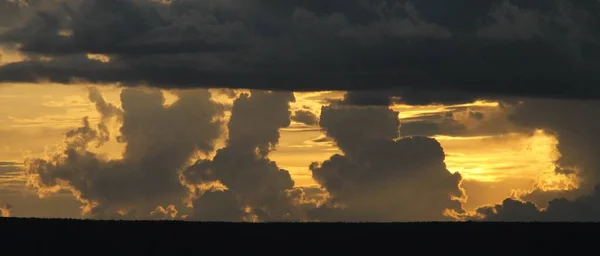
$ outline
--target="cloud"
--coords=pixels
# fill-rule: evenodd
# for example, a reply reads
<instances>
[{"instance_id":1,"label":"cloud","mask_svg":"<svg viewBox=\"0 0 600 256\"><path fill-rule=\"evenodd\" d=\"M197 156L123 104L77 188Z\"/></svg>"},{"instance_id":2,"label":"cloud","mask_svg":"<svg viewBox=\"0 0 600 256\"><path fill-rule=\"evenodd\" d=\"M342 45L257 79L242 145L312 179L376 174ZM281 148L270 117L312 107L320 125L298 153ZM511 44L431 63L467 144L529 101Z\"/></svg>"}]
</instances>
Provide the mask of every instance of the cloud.
<instances>
[{"instance_id":1,"label":"cloud","mask_svg":"<svg viewBox=\"0 0 600 256\"><path fill-rule=\"evenodd\" d=\"M596 186L591 194L585 195L573 200L569 200L565 198L560 198L554 199L548 202L548 207L541 211L536 205L530 202L525 202L513 199L505 199L501 204L479 208L477 212L482 220L487 221L548 221L571 222L596 222L600 221L600 186Z\"/></svg>"},{"instance_id":2,"label":"cloud","mask_svg":"<svg viewBox=\"0 0 600 256\"><path fill-rule=\"evenodd\" d=\"M202 194L194 203L194 220L216 220L219 216L225 220L256 219L262 221L277 221L298 219L302 218L296 210L293 199L287 193L294 188L294 183L288 171L279 168L276 163L267 157L279 142L279 129L287 127L291 124L290 103L296 101L292 92L278 92L256 91L252 90L250 94L244 93L234 101L228 126L228 140L226 146L218 150L213 159L202 159L183 171L184 181L188 184L196 186L218 182L227 188L222 192L211 190Z\"/></svg>"},{"instance_id":3,"label":"cloud","mask_svg":"<svg viewBox=\"0 0 600 256\"><path fill-rule=\"evenodd\" d=\"M400 134L405 137L410 136L434 136L438 135L447 136L481 136L500 135L518 132L527 133L532 131L528 128L510 121L509 119L515 109L511 106L500 106L496 107L452 107L446 106L444 112L420 115L403 119L400 129Z\"/></svg>"},{"instance_id":4,"label":"cloud","mask_svg":"<svg viewBox=\"0 0 600 256\"><path fill-rule=\"evenodd\" d=\"M442 104L443 105L449 105L471 103L481 99L494 100L500 96L481 93L474 93L445 88L442 90L437 89L435 90L419 88L396 88L398 89L378 90L360 90L348 91L341 102L349 105L368 106L388 106L394 104L405 104L418 106Z\"/></svg>"},{"instance_id":5,"label":"cloud","mask_svg":"<svg viewBox=\"0 0 600 256\"><path fill-rule=\"evenodd\" d=\"M150 213L151 218L155 219L156 220L169 220L176 219L178 216L178 212L175 206L173 205L169 205L169 206L165 208L161 206L156 207L154 211Z\"/></svg>"},{"instance_id":6,"label":"cloud","mask_svg":"<svg viewBox=\"0 0 600 256\"><path fill-rule=\"evenodd\" d=\"M521 40L525 41L544 36L543 27L544 17L540 14L538 10L532 10L522 9L508 1L503 1L502 3L494 7L493 9L488 15L494 22L478 29L477 34L478 37L487 39L504 40Z\"/></svg>"},{"instance_id":7,"label":"cloud","mask_svg":"<svg viewBox=\"0 0 600 256\"><path fill-rule=\"evenodd\" d=\"M469 117L480 121L484 119L485 118L485 114L481 112L473 111L469 111Z\"/></svg>"},{"instance_id":8,"label":"cloud","mask_svg":"<svg viewBox=\"0 0 600 256\"><path fill-rule=\"evenodd\" d=\"M516 105L513 112L509 117L512 122L528 129L543 129L551 133L557 137L558 141L557 149L560 155L557 161L557 173L569 173L569 175L576 175L582 183L580 188L587 193L591 192L594 186L600 182L600 162L594 153L600 151L600 140L598 140L597 132L600 127L600 121L597 117L600 110L600 102L596 101L553 100L551 99L525 99L521 103Z\"/></svg>"},{"instance_id":9,"label":"cloud","mask_svg":"<svg viewBox=\"0 0 600 256\"><path fill-rule=\"evenodd\" d=\"M310 126L317 125L319 120L317 116L313 113L307 110L296 110L291 118L294 121L299 122Z\"/></svg>"},{"instance_id":10,"label":"cloud","mask_svg":"<svg viewBox=\"0 0 600 256\"><path fill-rule=\"evenodd\" d=\"M211 95L207 90L188 91L179 94L179 98L171 105L166 106L162 92L156 90L134 89L126 89L121 92L122 114L122 124L118 141L126 144L122 159L108 160L101 155L88 150L90 143L106 139L98 130L92 128L89 122L85 118L82 127L66 132L64 149L48 159L30 158L26 160L25 174L29 177L30 185L38 189L41 194L56 191L57 187L68 189L84 204L83 213L93 217L109 216L118 212L135 212L144 218L159 205L169 205L175 203L181 203L186 192L179 179L178 171L186 165L192 156L198 152L210 153L213 149L215 140L221 135L221 117L223 113L222 106L211 100ZM108 106L97 92L91 90L90 95L105 118L107 109L116 110Z\"/></svg>"},{"instance_id":11,"label":"cloud","mask_svg":"<svg viewBox=\"0 0 600 256\"><path fill-rule=\"evenodd\" d=\"M194 207L193 220L210 221L216 221L239 222L244 220L246 213L240 208L240 203L236 198L233 192L229 191L209 191L205 193L193 203Z\"/></svg>"},{"instance_id":12,"label":"cloud","mask_svg":"<svg viewBox=\"0 0 600 256\"><path fill-rule=\"evenodd\" d=\"M599 196L600 187L597 185L600 183L598 169L600 165L594 153L600 150L600 141L595 139L600 125L597 120L597 114L600 109L600 103L596 101L583 101L544 99L522 99L524 100L514 105L514 110L509 117L512 122L527 129L543 129L555 135L558 139L557 149L559 156L556 162L555 174L570 177L578 183L564 191L557 191L553 190L545 191L543 187L536 187L531 191L520 196L520 200L512 199L505 199L502 204L479 208L477 213L485 220L494 221L498 220L505 221L598 221L599 211L596 206Z\"/></svg>"},{"instance_id":13,"label":"cloud","mask_svg":"<svg viewBox=\"0 0 600 256\"><path fill-rule=\"evenodd\" d=\"M20 10L19 6L16 1L8 0L0 0L0 34L5 30L15 26L20 19Z\"/></svg>"},{"instance_id":14,"label":"cloud","mask_svg":"<svg viewBox=\"0 0 600 256\"><path fill-rule=\"evenodd\" d=\"M122 122L123 113L119 108L112 104L105 101L98 89L94 87L90 87L89 90L88 99L95 104L96 110L100 113L101 119L98 125L98 129L102 138L99 143L99 146L106 142L110 141L110 132L107 125L109 120L114 117L117 117L120 122Z\"/></svg>"},{"instance_id":15,"label":"cloud","mask_svg":"<svg viewBox=\"0 0 600 256\"><path fill-rule=\"evenodd\" d=\"M499 0L480 2L461 0L450 3L440 0L407 1L403 0L369 0L333 1L323 4L319 1L205 1L175 0L168 4L142 0L108 1L94 0L68 2L26 17L24 21L0 35L0 41L7 45L20 44L20 51L30 56L29 60L5 65L0 68L0 76L4 82L27 82L48 80L59 83L73 83L81 80L100 83L120 83L124 85L146 84L159 87L221 87L290 90L369 90L390 88L460 91L472 91L475 95L502 94L572 98L599 98L600 92L592 85L598 82L598 35L600 2L594 0L574 1L538 1L534 2ZM88 52L110 56L110 62L104 62L86 58ZM49 62L35 56L53 56ZM472 98L458 93L451 98ZM39 4L21 8L37 10ZM413 102L405 95L404 101Z\"/></svg>"},{"instance_id":16,"label":"cloud","mask_svg":"<svg viewBox=\"0 0 600 256\"><path fill-rule=\"evenodd\" d=\"M11 217L13 212L14 208L13 206L9 204L6 204L1 207L0 208L0 217Z\"/></svg>"},{"instance_id":17,"label":"cloud","mask_svg":"<svg viewBox=\"0 0 600 256\"><path fill-rule=\"evenodd\" d=\"M465 194L460 187L461 176L457 173L453 174L447 170L444 161L444 151L436 140L423 137L417 137L397 139L399 126L398 113L385 107L350 107L343 105L331 105L322 108L320 124L327 135L332 138L343 153L334 155L322 163L313 163L310 167L314 178L331 196L331 200L318 208L309 212L310 217L324 221L394 221L445 220L449 219L444 215L446 211L463 212L460 200Z\"/></svg>"},{"instance_id":18,"label":"cloud","mask_svg":"<svg viewBox=\"0 0 600 256\"><path fill-rule=\"evenodd\" d=\"M598 191L600 163L594 153L600 150L600 143L597 139L597 131L600 127L597 116L600 109L600 101L585 101L525 98L516 103L511 103L513 110L508 117L511 122L526 129L543 129L557 137L558 141L556 148L558 154L555 171L556 175L566 176L571 178L577 182L566 191L545 191L543 187L535 187L532 191L520 196L522 201L507 199L501 204L480 209L479 213L484 216L486 220L507 220L518 219L521 214L521 220L562 221L597 221L598 212L594 207L598 198Z\"/></svg>"}]
</instances>

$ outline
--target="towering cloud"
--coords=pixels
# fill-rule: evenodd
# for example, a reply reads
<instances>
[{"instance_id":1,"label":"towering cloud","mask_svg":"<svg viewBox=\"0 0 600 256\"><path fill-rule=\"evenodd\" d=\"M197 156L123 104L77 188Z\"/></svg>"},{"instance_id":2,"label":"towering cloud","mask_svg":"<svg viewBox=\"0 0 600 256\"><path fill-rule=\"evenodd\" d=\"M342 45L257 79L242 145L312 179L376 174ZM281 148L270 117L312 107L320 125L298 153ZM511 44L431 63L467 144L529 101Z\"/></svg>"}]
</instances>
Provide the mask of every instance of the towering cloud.
<instances>
[{"instance_id":1,"label":"towering cloud","mask_svg":"<svg viewBox=\"0 0 600 256\"><path fill-rule=\"evenodd\" d=\"M183 172L184 180L189 184L198 185L218 182L226 187L225 191L212 190L202 193L194 203L194 219L201 220L227 220L231 221L256 219L264 221L300 219L295 209L293 198L289 196L289 192L293 189L294 183L288 171L279 168L276 163L267 157L277 144L280 136L279 129L289 126L291 113L289 103L296 101L292 92L285 92L251 91L251 94L242 94L234 102L228 127L229 136L226 147L218 150L213 160L203 159L198 161Z\"/></svg>"},{"instance_id":2,"label":"towering cloud","mask_svg":"<svg viewBox=\"0 0 600 256\"><path fill-rule=\"evenodd\" d=\"M210 93L205 90L181 93L178 100L166 107L163 93L155 90L133 89L126 89L120 94L123 107L119 141L127 144L122 159L108 160L88 149L90 143L104 140L102 133L91 127L89 121L85 119L82 127L67 132L64 150L48 159L26 159L26 172L29 177L30 184L39 189L40 193L54 191L58 188L69 189L85 204L84 213L94 216L100 216L134 210L144 218L158 206L181 202L186 192L179 179L178 173L195 153L199 151L207 153L212 152L215 140L221 135L221 124L222 106L212 101ZM90 91L90 97L96 104L103 117L121 112L106 102L94 91Z\"/></svg>"},{"instance_id":3,"label":"towering cloud","mask_svg":"<svg viewBox=\"0 0 600 256\"><path fill-rule=\"evenodd\" d=\"M444 151L436 140L423 137L417 137L397 139L399 135L399 126L398 113L385 107L352 107L334 104L322 108L320 123L327 135L332 138L344 154L337 154L322 163L313 163L310 168L316 181L331 194L330 202L309 213L311 217L326 221L399 221L444 220L446 211L463 212L460 199L465 195L460 187L461 176L457 173L453 174L446 169L444 161Z\"/></svg>"},{"instance_id":4,"label":"towering cloud","mask_svg":"<svg viewBox=\"0 0 600 256\"><path fill-rule=\"evenodd\" d=\"M98 129L100 138L98 146L100 146L104 143L110 140L110 132L108 128L108 123L111 118L116 117L122 122L122 118L123 114L119 108L112 104L105 101L98 89L94 87L90 87L88 96L89 100L95 104L96 110L100 113L101 117L100 123L98 125Z\"/></svg>"},{"instance_id":5,"label":"towering cloud","mask_svg":"<svg viewBox=\"0 0 600 256\"><path fill-rule=\"evenodd\" d=\"M21 8L37 15L26 15L22 24L6 23L7 31L0 35L0 44L20 46L20 51L30 57L27 61L9 64L0 68L0 77L3 82L50 80L61 84L84 80L95 82L118 82L124 84L147 84L164 87L193 87L198 86L298 90L329 89L407 89L422 88L434 92L441 88L473 91L477 96L453 95L437 95L448 100L462 100L490 93L576 98L599 98L600 91L592 85L598 82L599 60L598 34L600 2L593 0L570 1L564 0L548 1L496 0L487 1L461 0L449 2L442 0L392 0L266 1L177 0L166 2L147 0L103 1L65 1L61 4L44 5L48 0L40 0ZM85 58L87 53L104 54L111 58L108 62ZM40 56L51 56L54 60L35 58Z\"/></svg>"}]
</instances>

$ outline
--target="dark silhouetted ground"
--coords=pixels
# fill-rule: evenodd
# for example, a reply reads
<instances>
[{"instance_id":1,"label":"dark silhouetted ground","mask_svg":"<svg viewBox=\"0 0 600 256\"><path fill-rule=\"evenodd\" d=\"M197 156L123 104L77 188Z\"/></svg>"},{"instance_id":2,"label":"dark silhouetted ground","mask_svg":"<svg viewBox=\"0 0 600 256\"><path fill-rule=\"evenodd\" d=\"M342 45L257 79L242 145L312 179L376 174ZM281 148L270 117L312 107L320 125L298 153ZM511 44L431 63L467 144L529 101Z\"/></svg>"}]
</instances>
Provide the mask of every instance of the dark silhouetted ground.
<instances>
[{"instance_id":1,"label":"dark silhouetted ground","mask_svg":"<svg viewBox=\"0 0 600 256\"><path fill-rule=\"evenodd\" d=\"M299 253L336 254L365 254L358 247L368 248L369 254L416 255L429 255L437 251L447 252L449 256L458 253L495 254L500 251L512 252L516 255L566 248L578 248L586 244L594 245L600 231L600 225L587 223L479 223L475 222L453 223L398 223L386 224L364 223L266 223L262 224L242 223L200 223L176 221L110 221L0 218L0 255L64 255L69 252L79 255L205 255L216 248L223 256L232 253L285 255ZM12 246L19 251L13 253Z\"/></svg>"}]
</instances>

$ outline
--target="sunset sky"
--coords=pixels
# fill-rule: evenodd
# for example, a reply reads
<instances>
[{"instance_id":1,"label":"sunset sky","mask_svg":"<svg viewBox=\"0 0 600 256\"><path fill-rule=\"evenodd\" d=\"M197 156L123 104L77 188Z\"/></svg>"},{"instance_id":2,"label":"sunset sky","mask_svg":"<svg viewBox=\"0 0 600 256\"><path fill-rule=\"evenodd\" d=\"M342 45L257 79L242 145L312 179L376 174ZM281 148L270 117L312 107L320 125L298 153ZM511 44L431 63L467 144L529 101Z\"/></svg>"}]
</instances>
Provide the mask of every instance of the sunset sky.
<instances>
[{"instance_id":1,"label":"sunset sky","mask_svg":"<svg viewBox=\"0 0 600 256\"><path fill-rule=\"evenodd\" d=\"M502 0L482 4L461 0L450 6L440 1L329 1L325 5L307 0L273 5L256 1L179 0L167 1L133 0L120 1L0 0L0 213L5 216L265 221L293 220L312 221L364 220L381 221L457 220L600 220L600 191L595 186L600 180L600 162L595 156L600 148L597 132L600 127L600 92L594 86L600 66L599 1L582 1L578 4L560 1L547 4Z\"/></svg>"},{"instance_id":2,"label":"sunset sky","mask_svg":"<svg viewBox=\"0 0 600 256\"><path fill-rule=\"evenodd\" d=\"M487 135L462 135L458 136L438 135L432 136L440 142L446 153L446 163L450 172L459 172L464 178L462 185L468 196L464 208L472 210L479 206L501 202L515 190L532 190L535 184L540 184L542 188L550 190L563 189L573 181L554 173L554 161L559 157L556 148L557 140L554 136L539 130L529 133L511 131L511 124L504 120L503 111L497 103L479 101L467 104L415 106L396 104L390 108L398 111L402 124L413 122L423 116L454 114L457 121L473 130L486 126L488 121L507 126L505 131ZM65 132L81 126L82 118L87 117L93 125L100 121L100 114L88 97L90 87L97 88L108 102L120 107L120 88L112 86L71 85L15 84L1 87L2 95L0 128L3 134L1 160L15 166L5 166L2 177L3 201L10 202L14 209L13 213L22 216L51 216L56 211L46 200L56 201L51 196L43 199L34 198L36 191L25 185L27 178L20 170L25 157L46 157L62 144ZM318 187L308 167L312 162L324 160L339 151L334 142L318 140L326 137L317 124L308 125L293 121L289 127L281 129L281 139L271 157L280 167L289 171L298 187ZM321 107L329 100L342 99L346 92L329 91L325 92L305 92L295 93L296 101L291 107L292 111L306 109L319 116ZM93 151L101 152L114 159L122 158L124 145L116 142L114 135L109 142ZM68 217L79 217L79 206L71 195L59 195L61 205L69 205L62 211L69 212ZM470 110L484 114L483 120L473 120L468 116ZM168 91L163 91L168 101L177 99ZM111 130L118 132L119 123L113 122ZM227 101L217 96L215 100Z\"/></svg>"}]
</instances>

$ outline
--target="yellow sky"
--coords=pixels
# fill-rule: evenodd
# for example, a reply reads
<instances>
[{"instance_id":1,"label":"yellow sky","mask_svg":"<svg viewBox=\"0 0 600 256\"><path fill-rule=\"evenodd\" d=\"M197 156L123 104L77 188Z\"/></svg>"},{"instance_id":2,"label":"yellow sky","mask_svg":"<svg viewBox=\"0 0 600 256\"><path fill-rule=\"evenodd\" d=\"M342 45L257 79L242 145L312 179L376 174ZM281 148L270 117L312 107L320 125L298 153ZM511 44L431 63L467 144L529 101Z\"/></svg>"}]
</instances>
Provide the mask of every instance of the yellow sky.
<instances>
[{"instance_id":1,"label":"yellow sky","mask_svg":"<svg viewBox=\"0 0 600 256\"><path fill-rule=\"evenodd\" d=\"M564 183L553 174L553 162L558 156L555 149L557 140L541 130L532 135L513 133L489 136L455 137L437 136L447 155L446 162L450 172L460 172L465 180L465 187L469 199L465 208L470 209L483 204L495 203L509 195L512 189L528 189L534 181L544 181L548 187L557 187ZM94 106L87 98L87 86L74 86L39 84L21 84L0 87L0 161L11 161L22 162L25 157L32 156L42 157L62 142L64 132L80 125L82 117L89 116L91 123L98 122L99 115ZM324 136L318 127L306 127L294 122L291 127L282 130L280 143L271 157L282 168L289 170L298 186L315 186L308 168L311 162L325 160L339 150L330 142L312 142L318 138ZM496 102L477 102L472 104L456 106L416 106L394 105L393 109L399 111L401 119L418 117L425 114L439 113L460 107L466 109L471 107L492 113L500 108ZM312 93L296 93L296 102L292 105L293 109L308 108L318 115L324 99L341 98L344 92L316 92ZM0 188L29 193L25 190L23 177L17 172L0 174ZM119 158L124 146L113 139L98 150L114 158ZM120 106L119 95L120 89L108 86L98 87L107 101ZM113 131L117 130L118 124L114 124ZM175 96L168 96L172 101Z\"/></svg>"}]
</instances>

